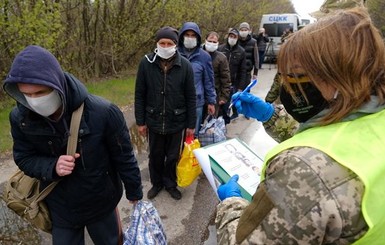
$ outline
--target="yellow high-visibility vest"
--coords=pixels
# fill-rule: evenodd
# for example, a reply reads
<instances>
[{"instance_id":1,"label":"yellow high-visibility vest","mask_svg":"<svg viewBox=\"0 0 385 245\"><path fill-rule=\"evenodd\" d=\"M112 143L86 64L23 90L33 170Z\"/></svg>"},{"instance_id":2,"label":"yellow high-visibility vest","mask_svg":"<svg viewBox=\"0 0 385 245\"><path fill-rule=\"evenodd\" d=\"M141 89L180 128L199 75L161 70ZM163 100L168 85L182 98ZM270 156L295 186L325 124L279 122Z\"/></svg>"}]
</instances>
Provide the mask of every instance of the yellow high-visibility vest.
<instances>
[{"instance_id":1,"label":"yellow high-visibility vest","mask_svg":"<svg viewBox=\"0 0 385 245\"><path fill-rule=\"evenodd\" d=\"M369 227L368 231L362 238L355 242L355 244L385 244L385 143L385 110L382 111L359 118L352 121L337 123L308 129L283 142L274 148L267 154L263 170L262 179L265 179L265 170L268 162L275 156L284 150L297 146L306 146L318 149L328 155L342 165L352 170L361 180L366 188L362 200L362 212L365 220Z\"/></svg>"}]
</instances>

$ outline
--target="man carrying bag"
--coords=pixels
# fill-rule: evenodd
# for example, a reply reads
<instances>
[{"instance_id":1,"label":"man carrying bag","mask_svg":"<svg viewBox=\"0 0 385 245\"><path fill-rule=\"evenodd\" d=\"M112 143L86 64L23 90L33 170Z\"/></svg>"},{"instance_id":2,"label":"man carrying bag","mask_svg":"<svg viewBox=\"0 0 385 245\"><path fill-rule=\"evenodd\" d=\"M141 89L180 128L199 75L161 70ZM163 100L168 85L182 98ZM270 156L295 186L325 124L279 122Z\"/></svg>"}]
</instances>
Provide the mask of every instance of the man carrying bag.
<instances>
[{"instance_id":1,"label":"man carrying bag","mask_svg":"<svg viewBox=\"0 0 385 245\"><path fill-rule=\"evenodd\" d=\"M48 185L44 190L40 191L40 182L37 178L32 178L24 174L24 171L18 170L9 180L6 185L3 197L8 207L30 223L35 227L43 231L51 233L52 228L52 224L48 208L43 200L53 189L57 185L59 181L55 181ZM71 122L70 133L67 146L67 155L75 155L79 126L84 106L82 103L79 108L73 112Z\"/></svg>"},{"instance_id":2,"label":"man carrying bag","mask_svg":"<svg viewBox=\"0 0 385 245\"><path fill-rule=\"evenodd\" d=\"M106 100L88 93L84 85L72 75L63 71L55 57L47 50L41 47L33 45L27 47L17 55L4 82L3 89L18 102L10 115L11 131L14 143L13 156L16 164L26 175L39 179L43 188L53 181L61 180L45 199L52 221L52 237L53 245L64 244L84 244L84 229L87 228L89 235L95 244L118 244L122 238L122 232L116 208L123 194L122 181L126 191L126 198L133 203L143 198L140 172L132 147L128 129L122 113L117 106ZM80 124L77 149L75 154L69 156L66 152L71 114L84 102L84 111Z\"/></svg>"}]
</instances>

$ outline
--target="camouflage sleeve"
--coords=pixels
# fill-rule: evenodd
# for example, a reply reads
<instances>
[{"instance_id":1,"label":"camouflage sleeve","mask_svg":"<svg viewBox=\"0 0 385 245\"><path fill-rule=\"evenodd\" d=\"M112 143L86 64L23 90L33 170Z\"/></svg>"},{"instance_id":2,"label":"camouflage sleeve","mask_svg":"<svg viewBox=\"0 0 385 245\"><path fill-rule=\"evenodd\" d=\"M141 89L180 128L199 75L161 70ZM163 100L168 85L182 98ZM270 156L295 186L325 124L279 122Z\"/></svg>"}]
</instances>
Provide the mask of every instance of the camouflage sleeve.
<instances>
[{"instance_id":1,"label":"camouflage sleeve","mask_svg":"<svg viewBox=\"0 0 385 245\"><path fill-rule=\"evenodd\" d=\"M237 197L232 197L230 198L226 198L225 200L218 204L217 209L217 215L215 220L217 232L217 244L236 244L235 238L236 230L238 223L239 218L244 210L250 203L245 199Z\"/></svg>"},{"instance_id":2,"label":"camouflage sleeve","mask_svg":"<svg viewBox=\"0 0 385 245\"><path fill-rule=\"evenodd\" d=\"M367 225L364 220L361 211L361 202L364 186L356 175L336 162L325 154L315 149L307 147L295 147L278 155L270 162L266 172L266 179L261 183L250 204L245 208L246 203L240 203L241 198L233 198L227 199L218 206L217 222L218 234L218 244L350 244L362 237L367 232ZM268 202L272 204L269 208L265 208Z\"/></svg>"},{"instance_id":3,"label":"camouflage sleeve","mask_svg":"<svg viewBox=\"0 0 385 245\"><path fill-rule=\"evenodd\" d=\"M275 110L273 116L267 121L263 123L264 127L266 131L272 138L278 142L281 142L293 136L298 129L299 125L299 123L295 120L288 114L284 108L284 106L280 104L275 104L274 107Z\"/></svg>"},{"instance_id":4,"label":"camouflage sleeve","mask_svg":"<svg viewBox=\"0 0 385 245\"><path fill-rule=\"evenodd\" d=\"M281 85L280 79L278 73L276 73L276 75L274 77L273 83L265 98L265 101L271 103L275 102L279 97L280 87L280 83Z\"/></svg>"}]
</instances>

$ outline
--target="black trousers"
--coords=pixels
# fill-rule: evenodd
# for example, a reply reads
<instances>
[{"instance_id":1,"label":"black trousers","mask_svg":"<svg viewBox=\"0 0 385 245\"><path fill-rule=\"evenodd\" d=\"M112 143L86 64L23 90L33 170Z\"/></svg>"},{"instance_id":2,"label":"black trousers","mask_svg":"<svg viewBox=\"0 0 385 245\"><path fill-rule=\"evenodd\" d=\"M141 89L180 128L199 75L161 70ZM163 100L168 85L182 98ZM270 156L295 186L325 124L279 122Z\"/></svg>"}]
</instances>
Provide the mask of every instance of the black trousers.
<instances>
[{"instance_id":1,"label":"black trousers","mask_svg":"<svg viewBox=\"0 0 385 245\"><path fill-rule=\"evenodd\" d=\"M152 132L154 131L149 130L149 147L150 151L149 158L149 169L151 182L153 186L158 186L168 188L175 187L177 186L176 179L176 169L177 163L179 159L183 142L184 134L184 130L176 133L170 134L159 134Z\"/></svg>"},{"instance_id":2,"label":"black trousers","mask_svg":"<svg viewBox=\"0 0 385 245\"><path fill-rule=\"evenodd\" d=\"M53 226L52 233L52 245L84 245L85 243L84 233L86 228L92 240L95 245L118 245L122 244L122 229L119 214L117 209L116 209L102 219L96 222L89 224L84 227L74 228L67 228L57 227Z\"/></svg>"}]
</instances>

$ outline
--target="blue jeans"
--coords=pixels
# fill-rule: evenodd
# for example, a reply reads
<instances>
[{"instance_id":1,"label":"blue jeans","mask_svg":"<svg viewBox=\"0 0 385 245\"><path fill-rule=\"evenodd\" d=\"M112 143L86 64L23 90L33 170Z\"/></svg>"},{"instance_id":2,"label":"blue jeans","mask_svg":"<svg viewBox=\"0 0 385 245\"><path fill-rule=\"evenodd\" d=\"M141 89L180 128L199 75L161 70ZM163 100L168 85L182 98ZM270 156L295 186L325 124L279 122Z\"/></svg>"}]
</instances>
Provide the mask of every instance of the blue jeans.
<instances>
[{"instance_id":1,"label":"blue jeans","mask_svg":"<svg viewBox=\"0 0 385 245\"><path fill-rule=\"evenodd\" d=\"M201 126L203 114L203 106L200 106L196 108L196 116L197 118L195 127L195 131L194 136L197 137L198 137L198 134Z\"/></svg>"}]
</instances>

